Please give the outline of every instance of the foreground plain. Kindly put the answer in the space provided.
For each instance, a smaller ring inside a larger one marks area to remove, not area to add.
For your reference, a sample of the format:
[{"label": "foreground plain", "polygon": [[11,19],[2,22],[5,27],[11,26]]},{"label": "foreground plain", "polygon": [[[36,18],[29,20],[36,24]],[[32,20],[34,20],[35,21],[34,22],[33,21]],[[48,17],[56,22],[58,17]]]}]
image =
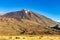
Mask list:
[{"label": "foreground plain", "polygon": [[19,36],[0,36],[0,40],[60,40],[60,35],[21,35]]}]

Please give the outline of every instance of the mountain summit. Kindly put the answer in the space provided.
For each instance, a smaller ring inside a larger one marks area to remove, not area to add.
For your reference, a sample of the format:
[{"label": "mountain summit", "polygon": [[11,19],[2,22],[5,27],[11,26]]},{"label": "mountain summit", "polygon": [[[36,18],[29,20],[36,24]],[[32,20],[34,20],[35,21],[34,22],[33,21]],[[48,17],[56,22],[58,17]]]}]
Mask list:
[{"label": "mountain summit", "polygon": [[0,35],[14,35],[27,34],[32,34],[30,35],[35,34],[59,34],[60,31],[53,27],[58,24],[58,23],[42,15],[36,13],[29,10],[23,9],[24,10],[13,12],[7,13],[3,15],[0,16]]},{"label": "mountain summit", "polygon": [[38,22],[39,23],[41,23],[47,25],[51,27],[55,26],[57,23],[58,25],[58,23],[44,16],[31,11],[24,9],[23,10],[14,12],[12,12],[5,14],[5,18],[6,17],[14,18],[18,20],[25,19],[27,19]]}]

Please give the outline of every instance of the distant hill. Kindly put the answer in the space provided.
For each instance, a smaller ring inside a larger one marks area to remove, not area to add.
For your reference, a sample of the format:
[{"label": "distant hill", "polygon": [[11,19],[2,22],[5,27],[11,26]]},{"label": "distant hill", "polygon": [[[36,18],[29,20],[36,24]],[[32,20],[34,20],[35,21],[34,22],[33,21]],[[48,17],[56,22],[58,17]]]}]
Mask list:
[{"label": "distant hill", "polygon": [[[47,34],[60,34],[60,30],[58,30],[54,28],[55,26],[55,25],[59,24],[59,23],[48,18],[40,14],[38,14],[29,10],[23,9],[24,10],[13,12],[8,13],[1,15],[0,16],[0,35],[17,35],[24,34],[33,35],[34,33],[34,35]],[[59,26],[58,25],[58,27],[59,27]]]}]

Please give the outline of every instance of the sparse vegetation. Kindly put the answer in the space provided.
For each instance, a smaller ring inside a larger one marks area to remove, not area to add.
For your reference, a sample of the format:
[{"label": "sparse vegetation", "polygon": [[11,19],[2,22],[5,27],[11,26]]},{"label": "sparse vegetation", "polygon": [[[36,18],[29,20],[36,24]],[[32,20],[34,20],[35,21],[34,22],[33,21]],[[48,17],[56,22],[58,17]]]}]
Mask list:
[{"label": "sparse vegetation", "polygon": [[16,37],[15,39],[20,39],[20,37]]},{"label": "sparse vegetation", "polygon": [[[30,35],[33,37],[31,37],[28,35],[22,35],[18,36],[0,36],[0,40],[60,40],[60,35],[47,35],[49,36],[45,35]],[[42,36],[43,36],[43,37],[42,38]],[[11,37],[12,37],[12,38],[11,39]]]}]

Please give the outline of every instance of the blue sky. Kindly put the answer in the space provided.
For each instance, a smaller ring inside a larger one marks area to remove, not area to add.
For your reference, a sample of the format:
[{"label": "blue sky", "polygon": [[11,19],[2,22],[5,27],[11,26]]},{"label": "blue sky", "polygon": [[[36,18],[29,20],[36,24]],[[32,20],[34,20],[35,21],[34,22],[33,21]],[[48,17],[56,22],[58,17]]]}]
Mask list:
[{"label": "blue sky", "polygon": [[27,9],[31,10],[35,12],[43,15],[56,21],[60,22],[60,0],[0,0],[0,14],[2,14],[13,11],[17,11],[25,8],[26,9]]}]

